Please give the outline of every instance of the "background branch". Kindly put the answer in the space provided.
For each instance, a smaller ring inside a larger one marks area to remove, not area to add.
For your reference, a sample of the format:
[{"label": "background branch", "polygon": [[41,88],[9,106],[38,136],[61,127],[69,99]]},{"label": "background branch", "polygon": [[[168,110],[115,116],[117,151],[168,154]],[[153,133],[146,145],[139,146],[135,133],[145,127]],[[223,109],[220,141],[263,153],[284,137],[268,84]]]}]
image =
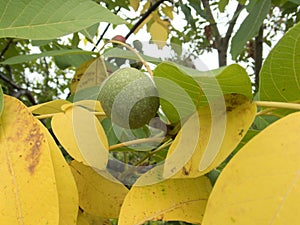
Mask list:
[{"label": "background branch", "polygon": [[209,0],[201,0],[202,3],[207,17],[213,32],[213,34],[216,40],[218,46],[218,44],[219,44],[221,40],[221,36],[215,20],[211,10]]},{"label": "background branch", "polygon": [[[100,36],[92,50],[93,51],[95,50],[100,43],[106,33],[111,25],[111,23],[108,23],[104,30]],[[118,14],[118,13],[121,9],[121,7],[119,7],[116,11],[117,12],[114,14]]]},{"label": "background branch", "polygon": [[235,25],[237,20],[240,13],[244,7],[243,5],[239,4],[238,4],[236,9],[230,22],[224,38],[224,42],[228,44],[230,38],[233,32],[233,29]]},{"label": "background branch", "polygon": [[[125,37],[125,39],[128,39],[131,34],[135,32],[135,30],[139,27],[140,23],[141,25],[145,19],[154,11],[158,8],[160,4],[161,4],[165,1],[168,1],[166,0],[158,0],[156,3],[149,7],[149,8],[142,16],[138,21],[138,22],[133,25],[135,26],[133,26]],[[167,0],[169,1],[171,0]]]},{"label": "background branch", "polygon": [[33,96],[30,91],[21,87],[16,84],[11,80],[5,76],[6,75],[1,72],[0,73],[0,79],[7,83],[8,84],[13,88],[17,90],[17,92],[12,93],[13,96],[17,98],[19,98],[21,96],[26,96],[27,98],[33,105],[37,103],[36,102]]},{"label": "background branch", "polygon": [[0,58],[3,57],[3,56],[8,49],[12,43],[13,39],[11,37],[10,40],[9,38],[7,43],[0,53]]}]

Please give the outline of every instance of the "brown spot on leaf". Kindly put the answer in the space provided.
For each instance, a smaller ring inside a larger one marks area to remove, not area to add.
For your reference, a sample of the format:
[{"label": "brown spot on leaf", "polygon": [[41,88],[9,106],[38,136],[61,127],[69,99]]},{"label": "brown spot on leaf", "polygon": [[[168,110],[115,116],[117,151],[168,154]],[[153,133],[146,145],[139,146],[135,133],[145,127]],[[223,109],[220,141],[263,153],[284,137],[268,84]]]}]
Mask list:
[{"label": "brown spot on leaf", "polygon": [[183,167],[182,170],[183,175],[184,175],[188,176],[190,172],[190,168],[189,170],[185,167]]},{"label": "brown spot on leaf", "polygon": [[240,130],[238,135],[243,136],[244,130],[245,129],[242,129]]},{"label": "brown spot on leaf", "polygon": [[32,174],[33,174],[37,165],[39,164],[42,151],[42,143],[45,142],[44,135],[39,128],[39,126],[38,124],[34,124],[33,128],[29,131],[27,136],[25,140],[28,144],[29,142],[29,148],[26,155],[25,159],[28,163],[28,171]]}]

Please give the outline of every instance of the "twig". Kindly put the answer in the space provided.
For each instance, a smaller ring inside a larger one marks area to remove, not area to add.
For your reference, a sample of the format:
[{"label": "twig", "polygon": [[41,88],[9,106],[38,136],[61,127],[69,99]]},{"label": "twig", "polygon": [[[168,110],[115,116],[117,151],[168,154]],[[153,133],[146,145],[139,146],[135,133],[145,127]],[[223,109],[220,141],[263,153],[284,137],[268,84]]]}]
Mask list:
[{"label": "twig", "polygon": [[173,142],[172,141],[168,141],[164,143],[156,149],[154,151],[150,152],[144,157],[134,164],[134,166],[138,166],[140,165],[146,160],[158,152],[170,146]]},{"label": "twig", "polygon": [[163,2],[167,0],[159,0],[157,1],[151,6],[149,8],[142,16],[134,25],[130,30],[126,36],[125,35],[125,39],[128,39],[131,34],[135,32],[135,31],[139,26],[139,25],[143,23],[144,19],[145,21],[146,19],[151,13],[157,9],[159,5],[163,3]]},{"label": "twig", "polygon": [[214,35],[216,39],[217,44],[220,44],[221,38],[221,36],[215,20],[211,10],[209,0],[201,0],[201,1],[203,5],[209,22],[211,26],[214,33]]},{"label": "twig", "polygon": [[285,109],[300,110],[300,104],[296,103],[280,102],[264,101],[254,101],[253,103],[257,105],[258,106],[265,107]]},{"label": "twig", "polygon": [[24,90],[24,89],[20,87],[8,78],[1,72],[0,73],[0,79],[1,79],[7,83],[14,88],[18,90]]},{"label": "twig", "polygon": [[0,53],[0,58],[3,57],[3,56],[10,46],[13,41],[12,37],[11,39],[9,39],[5,46]]},{"label": "twig", "polygon": [[146,68],[147,71],[151,77],[153,77],[153,73],[149,65],[148,64],[140,55],[136,50],[127,44],[119,41],[113,40],[111,40],[106,43],[113,43],[121,45],[127,48],[132,52],[133,52]]},{"label": "twig", "polygon": [[[93,51],[95,50],[100,43],[106,33],[111,25],[111,23],[108,23],[101,35],[94,46],[92,50]],[[119,7],[116,11],[117,12],[114,14],[118,14],[118,13],[121,9],[121,7]]]},{"label": "twig", "polygon": [[240,4],[238,4],[236,9],[230,22],[224,38],[225,43],[229,44],[228,43],[230,38],[233,32],[233,29],[235,25],[238,18],[238,16],[243,8],[244,8],[244,6]]},{"label": "twig", "polygon": [[157,137],[153,138],[144,138],[130,141],[124,142],[110,146],[109,150],[111,151],[119,148],[131,145],[141,144],[142,143],[157,142],[161,142],[162,140],[162,138],[158,138]]}]

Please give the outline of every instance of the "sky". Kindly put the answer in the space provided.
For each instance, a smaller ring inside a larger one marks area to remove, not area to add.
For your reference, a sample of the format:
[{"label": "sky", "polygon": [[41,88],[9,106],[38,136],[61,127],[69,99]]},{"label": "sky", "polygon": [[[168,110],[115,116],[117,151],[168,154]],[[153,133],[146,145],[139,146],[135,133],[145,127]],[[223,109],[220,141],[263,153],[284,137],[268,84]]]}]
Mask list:
[{"label": "sky", "polygon": [[[148,46],[145,53],[154,56],[160,56],[169,54],[170,50],[169,48],[162,49],[164,50],[160,52],[156,46],[149,46],[148,42],[151,38],[150,34],[147,32],[144,26],[137,34],[132,34],[127,41],[130,45],[134,40],[139,40],[146,46]],[[204,54],[196,56],[194,64],[198,65],[196,69],[203,70],[210,70],[218,68],[218,57],[217,50],[213,50],[212,52],[205,52]],[[237,1],[229,1],[229,5],[225,8],[225,12],[215,16],[216,21],[221,34],[225,34],[228,25],[227,22],[228,21],[227,14],[232,15],[237,5]],[[110,39],[117,35],[126,35],[129,30],[125,25],[120,25],[114,28],[110,27],[110,28],[106,33],[104,37],[106,39]],[[182,30],[186,22],[186,21],[182,12],[178,14],[174,14],[174,18],[171,22],[178,30]],[[241,23],[245,18],[248,13],[244,9],[238,18],[237,23],[235,27],[235,32]],[[133,18],[140,15],[133,10],[129,11],[121,11],[120,15],[128,16],[129,15]],[[90,50],[94,47],[89,44],[85,45],[82,42],[80,47],[86,50]],[[271,49],[267,46],[264,46],[263,56],[266,57]],[[99,33],[101,34],[103,29],[108,25],[102,22],[99,27]],[[227,59],[229,64],[236,63],[231,60],[231,56],[229,52]],[[187,50],[187,44],[182,48]],[[247,65],[241,65],[245,67]],[[277,40],[279,40],[279,36]]]}]

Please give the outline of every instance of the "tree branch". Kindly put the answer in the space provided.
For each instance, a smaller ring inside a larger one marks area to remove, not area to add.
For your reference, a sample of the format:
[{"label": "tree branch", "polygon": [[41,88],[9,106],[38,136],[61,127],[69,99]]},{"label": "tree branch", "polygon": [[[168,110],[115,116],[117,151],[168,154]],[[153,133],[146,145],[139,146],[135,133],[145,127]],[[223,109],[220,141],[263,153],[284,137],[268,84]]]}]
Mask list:
[{"label": "tree branch", "polygon": [[209,22],[213,32],[215,38],[217,43],[217,47],[219,45],[221,40],[221,36],[215,20],[210,7],[209,0],[201,0],[202,3],[207,16]]},{"label": "tree branch", "polygon": [[[111,25],[111,23],[108,23],[104,30],[100,36],[92,50],[93,51],[95,50],[100,43],[106,33]],[[121,9],[121,7],[119,7],[116,11],[115,15],[116,13],[116,16]]]},{"label": "tree branch", "polygon": [[35,105],[36,103],[36,102],[33,96],[30,91],[21,87],[16,84],[11,80],[6,77],[1,71],[0,74],[0,79],[4,81],[9,84],[13,88],[18,90],[18,92],[14,93],[14,97],[19,98],[21,96],[25,95],[31,103]]},{"label": "tree branch", "polygon": [[[133,26],[125,37],[125,39],[128,39],[131,34],[135,32],[135,31],[139,26],[151,13],[157,9],[159,5],[163,3],[164,1],[168,1],[166,0],[158,0],[156,3],[149,7],[149,8],[142,16],[137,23]],[[171,0],[167,0],[169,1]]]},{"label": "tree branch", "polygon": [[233,32],[233,29],[235,25],[239,15],[241,11],[244,7],[243,5],[239,4],[238,4],[236,9],[230,22],[224,38],[224,42],[228,44],[230,38]]},{"label": "tree branch", "polygon": [[255,38],[255,83],[255,90],[257,93],[259,86],[259,74],[262,66],[263,56],[263,38],[264,24],[262,24],[259,30],[258,34]]},{"label": "tree branch", "polygon": [[0,53],[0,58],[3,57],[3,56],[10,46],[13,40],[11,37],[6,44],[6,45],[2,50]]}]

